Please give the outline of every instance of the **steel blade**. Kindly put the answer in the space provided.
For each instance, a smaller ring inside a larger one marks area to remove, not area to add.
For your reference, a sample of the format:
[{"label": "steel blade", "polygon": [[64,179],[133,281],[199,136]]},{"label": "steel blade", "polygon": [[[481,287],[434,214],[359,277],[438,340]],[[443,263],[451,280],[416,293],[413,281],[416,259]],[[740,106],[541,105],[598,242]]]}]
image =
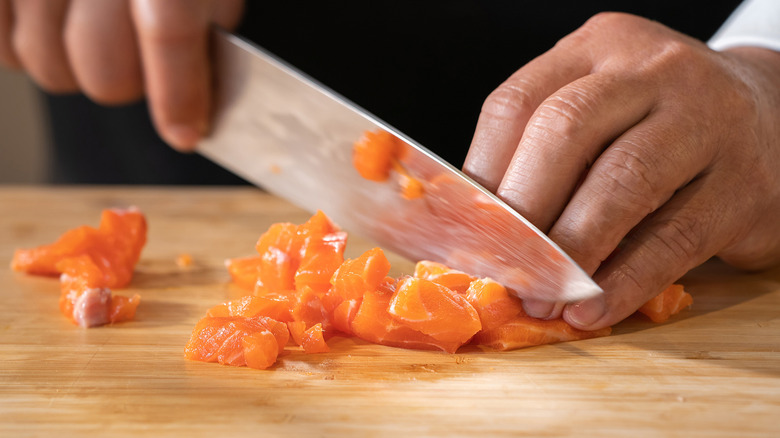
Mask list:
[{"label": "steel blade", "polygon": [[[499,199],[442,159],[385,123],[263,50],[233,35],[217,30],[213,37],[215,88],[215,109],[213,131],[197,147],[198,152],[264,189],[310,211],[322,210],[340,226],[414,261],[425,259],[437,261],[470,273],[490,277],[505,285],[520,297],[556,301],[576,301],[599,294],[601,290],[590,277],[545,235]],[[422,183],[423,197],[407,199],[401,196],[396,173],[390,180],[380,183],[363,179],[354,168],[352,162],[353,145],[365,131],[386,130],[404,141],[404,150],[399,160],[409,174]]]}]

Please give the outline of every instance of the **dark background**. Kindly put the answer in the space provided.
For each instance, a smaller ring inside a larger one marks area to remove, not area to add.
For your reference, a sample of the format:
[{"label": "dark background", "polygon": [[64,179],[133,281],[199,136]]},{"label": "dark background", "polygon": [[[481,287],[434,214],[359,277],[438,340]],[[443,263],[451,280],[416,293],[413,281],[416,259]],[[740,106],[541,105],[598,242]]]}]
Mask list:
[{"label": "dark background", "polygon": [[[552,47],[557,41],[600,11],[624,11],[649,18],[706,42],[740,2],[736,0],[710,1],[658,0],[647,2],[570,0],[538,2],[511,0],[297,1],[272,2],[248,0],[245,18],[236,32],[267,49],[374,114],[459,167],[464,160],[482,102],[492,90],[525,63]],[[81,96],[47,96],[52,124],[52,181],[72,183],[239,184],[244,182],[195,155],[180,154],[163,145],[149,123],[144,102],[121,107],[105,108],[93,104]]]}]

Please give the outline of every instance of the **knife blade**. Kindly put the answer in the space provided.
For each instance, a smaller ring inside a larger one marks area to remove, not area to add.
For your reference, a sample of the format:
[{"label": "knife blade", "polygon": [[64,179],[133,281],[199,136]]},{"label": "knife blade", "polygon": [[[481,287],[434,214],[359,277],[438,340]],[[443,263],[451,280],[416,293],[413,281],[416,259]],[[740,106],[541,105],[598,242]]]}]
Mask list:
[{"label": "knife blade", "polygon": [[[263,49],[218,28],[212,35],[215,93],[212,132],[195,148],[199,153],[258,186],[309,211],[321,210],[342,228],[362,236],[413,261],[426,259],[441,262],[453,268],[499,281],[519,297],[555,301],[573,301],[595,296],[603,291],[579,266],[543,233],[501,200],[430,151],[387,124]],[[400,165],[422,185],[422,196],[415,200],[402,197],[395,181],[377,182],[362,178],[352,164],[353,145],[366,131],[387,131],[401,140],[404,149],[399,156]]]}]

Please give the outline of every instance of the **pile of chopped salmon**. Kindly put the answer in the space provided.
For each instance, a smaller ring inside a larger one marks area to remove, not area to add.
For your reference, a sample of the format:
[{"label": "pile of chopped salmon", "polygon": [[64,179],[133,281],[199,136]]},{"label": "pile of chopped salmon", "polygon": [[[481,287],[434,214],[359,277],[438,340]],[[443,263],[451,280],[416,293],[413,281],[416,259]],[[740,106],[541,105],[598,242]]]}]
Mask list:
[{"label": "pile of chopped salmon", "polygon": [[[259,255],[228,260],[227,267],[234,283],[251,291],[251,295],[213,307],[197,324],[185,349],[185,357],[195,360],[263,369],[272,366],[291,340],[309,354],[330,351],[326,341],[333,335],[354,336],[373,343],[403,348],[437,350],[454,354],[462,345],[471,344],[506,350],[565,341],[579,340],[609,335],[612,328],[590,331],[577,330],[562,319],[544,320],[529,317],[524,313],[521,300],[513,295],[502,285],[488,278],[479,278],[435,262],[423,261],[417,263],[413,276],[389,277],[390,263],[381,249],[373,248],[355,259],[344,259],[347,234],[336,227],[321,211],[301,225],[286,223],[275,224],[261,236],[256,246]],[[690,295],[674,285],[642,308],[655,321],[661,321],[690,304]]]},{"label": "pile of chopped salmon", "polygon": [[113,209],[103,210],[99,228],[83,226],[67,231],[54,243],[30,249],[20,249],[15,252],[12,262],[12,269],[34,275],[60,276],[61,293],[59,303],[60,311],[72,322],[83,327],[92,327],[129,320],[134,317],[140,298],[137,294],[131,297],[113,295],[111,289],[126,287],[131,281],[135,267],[146,241],[147,224],[144,216],[137,208],[124,209]]},{"label": "pile of chopped salmon", "polygon": [[[437,350],[453,353],[467,343],[503,351],[544,344],[585,339],[609,335],[611,328],[592,331],[577,330],[562,319],[543,320],[530,317],[524,313],[521,300],[496,281],[471,275],[431,261],[419,261],[412,276],[389,277],[390,263],[380,248],[371,249],[355,259],[343,259],[348,235],[336,227],[321,211],[302,224],[277,223],[261,236],[256,246],[259,255],[228,260],[227,267],[233,282],[247,290],[247,296],[214,307],[197,323],[185,348],[185,357],[195,360],[264,369],[273,365],[291,342],[307,353],[329,352],[327,341],[332,336],[354,336],[373,343],[402,348]],[[113,295],[111,290],[129,285],[145,242],[147,227],[144,215],[135,208],[103,210],[99,228],[83,226],[67,231],[54,243],[30,249],[17,249],[12,262],[12,269],[35,275],[59,275],[61,288],[60,310],[72,322],[84,328],[130,320],[134,317],[140,298]],[[691,304],[693,299],[678,285],[673,285],[638,309],[655,322],[662,322]]]}]

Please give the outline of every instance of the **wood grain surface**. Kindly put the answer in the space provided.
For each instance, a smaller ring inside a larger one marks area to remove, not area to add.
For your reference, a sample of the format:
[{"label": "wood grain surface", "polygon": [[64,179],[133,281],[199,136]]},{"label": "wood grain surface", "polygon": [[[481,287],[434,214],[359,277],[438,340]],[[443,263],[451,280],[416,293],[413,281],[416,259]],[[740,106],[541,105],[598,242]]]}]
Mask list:
[{"label": "wood grain surface", "polygon": [[[240,295],[227,281],[224,258],[253,254],[255,241],[272,222],[303,222],[309,214],[253,188],[153,188],[31,187],[0,186],[0,436],[186,436],[201,437],[276,436],[539,436],[624,437],[630,436],[721,437],[780,436],[780,268],[762,273],[741,273],[713,259],[680,280],[696,299],[692,308],[660,326],[635,316],[617,325],[611,337],[498,353],[465,347],[456,354],[414,351],[378,346],[348,338],[332,338],[330,354],[307,355],[293,349],[270,370],[263,371],[187,361],[181,353],[194,325],[209,307]],[[114,293],[142,295],[136,321],[87,330],[74,326],[58,313],[58,280],[25,276],[8,269],[14,248],[47,244],[67,229],[84,224],[97,225],[101,208],[136,205],[146,212],[150,227],[148,242],[130,288]],[[347,253],[352,257],[369,248],[370,243],[351,235]],[[394,274],[411,271],[412,263],[393,257]],[[178,267],[175,258],[185,252],[195,261],[190,268]]]}]

